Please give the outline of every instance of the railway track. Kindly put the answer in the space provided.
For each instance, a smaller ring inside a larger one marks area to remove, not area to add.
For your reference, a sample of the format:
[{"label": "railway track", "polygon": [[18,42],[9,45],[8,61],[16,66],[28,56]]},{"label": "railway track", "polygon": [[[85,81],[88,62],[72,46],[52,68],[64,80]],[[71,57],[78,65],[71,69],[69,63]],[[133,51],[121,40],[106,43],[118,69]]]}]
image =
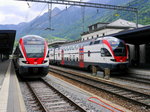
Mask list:
[{"label": "railway track", "polygon": [[68,95],[68,97],[63,94],[59,91],[53,87],[48,83],[45,80],[41,79],[42,80],[34,81],[30,81],[26,82],[26,84],[29,89],[27,101],[30,105],[31,109],[29,109],[29,111],[40,112],[87,112],[87,110],[83,108],[79,105],[70,99]]},{"label": "railway track", "polygon": [[130,89],[118,84],[98,79],[99,78],[94,78],[88,75],[87,75],[77,72],[70,70],[63,69],[59,67],[50,66],[50,67],[49,71],[57,74],[62,75],[73,80],[80,82],[97,89],[100,90],[102,90],[108,93],[113,94],[120,97],[121,98],[127,99],[127,100],[137,104],[141,104],[139,105],[144,106],[149,109],[150,109],[150,95]]}]

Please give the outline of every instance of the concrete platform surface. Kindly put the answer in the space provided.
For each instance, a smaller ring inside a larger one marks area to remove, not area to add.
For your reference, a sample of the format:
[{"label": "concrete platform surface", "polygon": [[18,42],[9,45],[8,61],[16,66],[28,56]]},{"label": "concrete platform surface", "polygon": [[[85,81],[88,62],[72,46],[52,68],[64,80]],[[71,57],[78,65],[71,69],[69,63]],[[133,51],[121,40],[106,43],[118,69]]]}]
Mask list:
[{"label": "concrete platform surface", "polygon": [[8,61],[2,61],[4,62],[0,61],[0,90],[1,88],[1,87],[3,83],[3,81],[5,77],[5,75],[7,71],[10,61],[11,60],[6,60]]},{"label": "concrete platform surface", "polygon": [[147,68],[129,68],[129,73],[131,73],[141,75],[149,75],[150,77],[150,67],[149,69]]},{"label": "concrete platform surface", "polygon": [[18,80],[16,76],[16,74],[14,68],[14,67],[11,61],[7,62],[9,63],[9,65],[6,73],[5,76],[0,92],[0,112],[26,112],[26,111],[23,99],[19,85]]}]

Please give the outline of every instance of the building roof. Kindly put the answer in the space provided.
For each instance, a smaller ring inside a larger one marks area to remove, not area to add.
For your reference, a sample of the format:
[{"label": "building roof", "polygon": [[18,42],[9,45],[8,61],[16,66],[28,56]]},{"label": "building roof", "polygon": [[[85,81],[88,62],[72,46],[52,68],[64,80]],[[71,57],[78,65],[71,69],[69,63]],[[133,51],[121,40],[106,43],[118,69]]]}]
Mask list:
[{"label": "building roof", "polygon": [[123,40],[127,43],[133,44],[137,45],[135,44],[143,44],[150,43],[150,26],[147,26],[143,27],[134,29],[121,32],[109,35],[112,36],[114,36]]},{"label": "building roof", "polygon": [[0,30],[0,54],[8,54],[8,55],[12,54],[14,43],[16,32],[15,30]]},{"label": "building roof", "polygon": [[[136,23],[125,20],[121,19],[119,19],[107,25],[108,26],[114,26],[123,27],[136,28]],[[143,25],[139,24],[138,23],[138,27],[143,27]]]},{"label": "building roof", "polygon": [[[99,31],[105,29],[121,29],[125,30],[129,29],[136,28],[136,23],[121,19],[119,19],[111,23],[103,23],[99,22],[89,26],[88,28],[89,28],[96,25],[100,24],[99,27],[98,27],[95,29],[85,32],[84,32],[80,35],[85,35],[90,33],[93,32]],[[143,27],[143,25],[139,24],[138,23],[138,27]]]},{"label": "building roof", "polygon": [[88,27],[88,28],[98,24],[101,24],[103,26],[108,24],[110,23],[99,22],[94,24],[93,24],[89,26]]}]

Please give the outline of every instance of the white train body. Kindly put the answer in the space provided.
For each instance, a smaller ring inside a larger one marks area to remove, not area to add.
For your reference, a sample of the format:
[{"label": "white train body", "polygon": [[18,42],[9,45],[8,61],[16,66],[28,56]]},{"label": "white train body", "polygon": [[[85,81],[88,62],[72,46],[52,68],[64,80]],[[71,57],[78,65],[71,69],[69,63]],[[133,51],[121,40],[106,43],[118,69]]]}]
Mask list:
[{"label": "white train body", "polygon": [[65,65],[73,66],[83,68],[91,68],[91,66],[95,66],[96,67],[100,70],[105,70],[103,69],[108,68],[111,70],[122,69],[126,69],[128,65],[128,52],[127,47],[124,41],[118,39],[114,37],[102,37],[104,38],[99,38],[87,41],[82,42],[65,44],[60,46],[61,47],[54,48],[54,47],[49,49],[49,51],[50,63],[54,63],[58,64]]},{"label": "white train body", "polygon": [[47,43],[45,39],[39,36],[35,35],[28,35],[21,38],[20,37],[19,43],[14,53],[14,61],[16,68],[21,76],[24,77],[32,77],[34,78],[46,76],[48,72],[49,64],[49,60],[48,47]]}]

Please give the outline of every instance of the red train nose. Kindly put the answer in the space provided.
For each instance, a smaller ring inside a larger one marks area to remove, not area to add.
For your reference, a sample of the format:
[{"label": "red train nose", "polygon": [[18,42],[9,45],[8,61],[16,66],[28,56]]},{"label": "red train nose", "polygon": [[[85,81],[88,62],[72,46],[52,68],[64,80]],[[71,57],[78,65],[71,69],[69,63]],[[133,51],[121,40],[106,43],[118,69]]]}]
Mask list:
[{"label": "red train nose", "polygon": [[116,62],[125,62],[127,58],[126,57],[118,56],[116,58],[115,56]]},{"label": "red train nose", "polygon": [[35,65],[44,63],[43,62],[44,58],[29,58],[26,60],[30,63],[28,64],[34,64]]}]

